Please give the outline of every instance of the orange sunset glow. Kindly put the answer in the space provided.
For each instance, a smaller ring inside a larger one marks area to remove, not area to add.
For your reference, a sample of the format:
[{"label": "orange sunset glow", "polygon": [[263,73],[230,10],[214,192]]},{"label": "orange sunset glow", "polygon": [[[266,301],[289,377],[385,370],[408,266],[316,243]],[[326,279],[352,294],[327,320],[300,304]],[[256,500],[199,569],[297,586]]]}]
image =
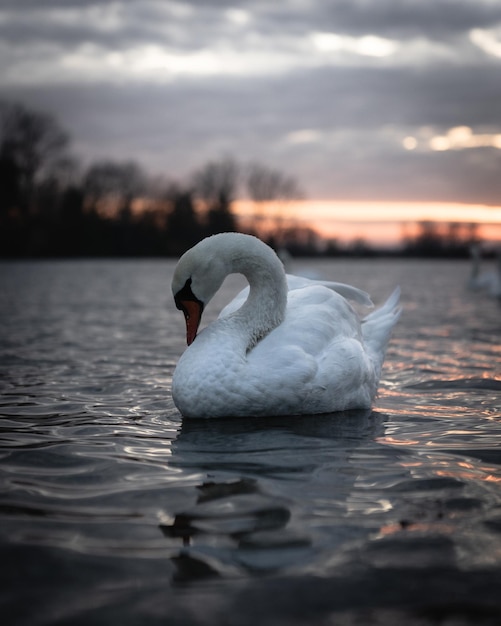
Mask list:
[{"label": "orange sunset glow", "polygon": [[458,224],[460,229],[467,229],[474,225],[476,236],[482,241],[495,244],[501,242],[501,207],[452,203],[372,202],[328,200],[306,200],[283,203],[262,203],[257,208],[255,203],[247,200],[241,200],[234,203],[235,214],[244,222],[257,217],[270,223],[274,221],[313,228],[323,237],[345,242],[362,239],[377,245],[396,245],[405,238],[415,236],[420,222],[429,221],[447,225],[453,223]]}]

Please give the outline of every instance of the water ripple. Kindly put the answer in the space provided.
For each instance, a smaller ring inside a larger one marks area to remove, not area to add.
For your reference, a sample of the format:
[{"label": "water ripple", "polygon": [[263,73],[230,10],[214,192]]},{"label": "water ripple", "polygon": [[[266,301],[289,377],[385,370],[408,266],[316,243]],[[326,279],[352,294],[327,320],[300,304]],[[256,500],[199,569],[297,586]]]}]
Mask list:
[{"label": "water ripple", "polygon": [[[463,575],[489,571],[493,581],[501,571],[500,525],[501,513],[501,403],[499,306],[464,292],[465,264],[330,262],[318,269],[383,297],[397,282],[402,285],[404,314],[389,348],[375,410],[297,418],[217,420],[182,420],[169,397],[173,368],[184,347],[183,320],[173,306],[165,307],[172,262],[93,262],[7,264],[0,268],[1,286],[6,297],[0,301],[0,456],[2,585],[8,594],[6,612],[25,606],[39,607],[19,621],[19,625],[44,626],[57,622],[80,623],[96,608],[103,624],[131,620],[142,624],[146,609],[165,597],[186,616],[195,594],[211,588],[200,605],[209,610],[214,592],[222,603],[231,584],[257,585],[285,580],[285,596],[294,600],[289,588],[297,580],[335,583],[340,576],[360,594],[386,576],[391,587],[406,595],[407,571],[416,585],[416,570],[428,572],[424,580],[446,566],[448,573],[434,592],[438,598],[450,579],[467,588]],[[238,283],[229,281],[205,314],[210,320]],[[125,608],[140,588],[144,594],[127,615]],[[158,609],[164,622],[172,613]],[[329,592],[327,603],[338,602]]]}]

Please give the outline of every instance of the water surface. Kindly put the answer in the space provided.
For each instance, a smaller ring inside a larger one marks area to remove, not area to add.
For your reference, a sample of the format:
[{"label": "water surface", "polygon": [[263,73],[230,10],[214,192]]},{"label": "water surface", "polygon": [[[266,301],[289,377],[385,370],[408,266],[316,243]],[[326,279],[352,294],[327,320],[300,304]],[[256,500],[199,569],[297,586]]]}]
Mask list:
[{"label": "water surface", "polygon": [[[184,347],[184,322],[173,304],[169,288],[174,262],[162,261],[117,261],[5,262],[0,265],[0,462],[1,608],[7,624],[36,626],[63,624],[501,624],[501,347],[501,308],[497,301],[465,289],[469,268],[465,262],[393,261],[348,261],[296,262],[296,269],[351,283],[369,291],[378,304],[400,283],[405,312],[390,344],[375,410],[298,418],[182,420],[170,397],[171,374]],[[232,276],[203,316],[208,322],[243,282]]]}]

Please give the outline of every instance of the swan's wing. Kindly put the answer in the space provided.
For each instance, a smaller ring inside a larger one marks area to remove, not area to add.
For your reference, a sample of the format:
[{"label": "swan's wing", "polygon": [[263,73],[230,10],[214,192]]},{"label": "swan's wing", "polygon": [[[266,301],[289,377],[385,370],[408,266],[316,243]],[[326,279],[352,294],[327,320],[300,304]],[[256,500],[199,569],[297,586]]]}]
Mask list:
[{"label": "swan's wing", "polygon": [[331,342],[340,338],[349,337],[361,338],[361,323],[357,314],[346,300],[336,292],[329,290],[319,284],[301,289],[293,290],[289,294],[286,316],[283,322],[258,344],[254,350],[260,351],[264,350],[272,352],[282,346],[294,346],[313,356],[318,356],[326,350]]},{"label": "swan's wing", "polygon": [[[347,284],[330,281],[318,280],[313,280],[299,276],[287,274],[287,281],[289,292],[289,300],[293,291],[315,286],[323,286],[339,294],[344,298],[365,306],[374,307],[369,294],[362,290]],[[248,297],[249,287],[247,286],[220,312],[219,317],[224,317],[232,313],[240,308]]]},{"label": "swan's wing", "polygon": [[293,275],[287,275],[287,280],[289,291],[317,285],[321,285],[334,291],[347,299],[362,305],[372,307],[373,305],[372,301],[368,293],[360,289],[348,284],[331,281],[319,280],[314,280],[299,276]]},{"label": "swan's wing", "polygon": [[313,412],[320,409],[317,403],[328,401],[325,406],[337,406],[337,402],[347,401],[347,405],[354,399],[362,405],[369,404],[372,385],[366,386],[368,379],[374,378],[372,364],[363,347],[360,319],[348,302],[338,293],[319,285],[293,290],[289,295],[289,301],[285,320],[253,348],[247,357],[249,367],[246,382],[249,386],[258,385],[265,380],[268,389],[272,389],[275,396],[284,395],[283,402],[304,402],[306,396]]}]

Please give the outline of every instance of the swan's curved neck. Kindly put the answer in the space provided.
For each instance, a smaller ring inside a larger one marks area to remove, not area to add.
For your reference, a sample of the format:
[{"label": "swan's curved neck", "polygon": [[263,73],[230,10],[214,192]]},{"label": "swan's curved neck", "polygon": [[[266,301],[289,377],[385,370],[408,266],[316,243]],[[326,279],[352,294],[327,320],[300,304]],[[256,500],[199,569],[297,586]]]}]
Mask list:
[{"label": "swan's curved neck", "polygon": [[248,281],[250,289],[248,298],[241,308],[234,313],[232,317],[248,338],[248,350],[284,320],[287,303],[287,284],[285,272],[283,265],[274,252],[267,246],[257,239],[245,249],[234,249],[230,254],[231,273],[242,273]]}]

